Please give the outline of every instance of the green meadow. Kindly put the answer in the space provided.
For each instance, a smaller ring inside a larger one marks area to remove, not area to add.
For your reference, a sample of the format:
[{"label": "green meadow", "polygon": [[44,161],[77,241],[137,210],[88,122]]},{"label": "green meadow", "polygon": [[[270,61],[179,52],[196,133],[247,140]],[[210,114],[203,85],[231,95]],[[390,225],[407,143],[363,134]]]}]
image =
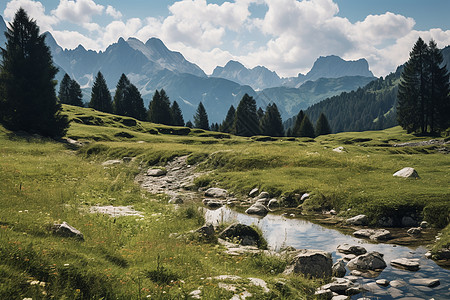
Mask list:
[{"label": "green meadow", "polygon": [[[380,217],[412,212],[439,229],[449,224],[450,190],[450,159],[438,150],[441,146],[388,148],[390,144],[430,139],[407,134],[398,127],[381,131],[335,134],[311,139],[297,138],[237,137],[226,134],[159,125],[97,112],[91,109],[68,106],[62,106],[72,121],[67,136],[85,144],[79,149],[63,143],[9,131],[0,126],[0,299],[48,299],[188,299],[190,292],[201,287],[204,299],[230,298],[234,293],[217,287],[217,282],[205,278],[225,274],[239,275],[244,278],[240,285],[252,293],[256,299],[280,299],[307,298],[322,282],[281,274],[285,263],[280,259],[269,259],[263,255],[227,256],[218,244],[178,235],[200,227],[205,222],[197,208],[201,203],[186,203],[177,208],[167,203],[167,196],[148,194],[133,181],[140,171],[152,166],[161,166],[176,156],[189,155],[188,161],[202,171],[213,171],[195,180],[196,186],[216,186],[226,188],[237,197],[244,197],[254,186],[284,200],[284,205],[294,207],[301,206],[305,214],[334,209],[343,217],[364,213],[368,215],[374,226]],[[144,215],[112,218],[106,215],[89,213],[89,206],[98,205],[131,205]],[[51,225],[65,221],[84,233],[85,242],[54,236],[49,229]],[[404,167],[415,167],[421,178],[416,180],[396,178],[391,175]],[[266,294],[246,281],[249,276],[267,280],[271,292]],[[109,159],[118,159],[135,156],[134,162],[104,168],[101,163]],[[450,245],[448,226],[439,242],[439,247]],[[310,199],[301,204],[298,200],[298,194],[311,193]],[[344,152],[338,153],[332,149],[344,146]],[[287,284],[279,285],[281,279]]]}]

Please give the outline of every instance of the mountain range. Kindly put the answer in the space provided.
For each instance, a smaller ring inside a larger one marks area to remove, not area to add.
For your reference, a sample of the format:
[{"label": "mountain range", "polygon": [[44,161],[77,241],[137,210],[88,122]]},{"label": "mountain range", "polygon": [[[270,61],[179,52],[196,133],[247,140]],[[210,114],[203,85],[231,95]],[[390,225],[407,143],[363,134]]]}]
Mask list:
[{"label": "mountain range", "polygon": [[[51,34],[46,32],[46,42],[51,50],[55,65],[60,69],[56,79],[60,82],[65,73],[78,81],[82,88],[84,101],[88,102],[90,98],[90,89],[98,71],[102,72],[112,93],[122,73],[126,74],[130,81],[138,87],[147,107],[156,89],[164,89],[172,101],[176,100],[182,109],[185,121],[192,120],[199,102],[202,101],[207,111],[210,122],[221,122],[231,104],[236,107],[245,92],[255,98],[258,106],[264,109],[269,102],[276,103],[284,119],[297,114],[300,109],[304,109],[325,98],[363,86],[374,78],[365,59],[354,61],[346,61],[336,56],[320,57],[306,75],[300,74],[296,77],[288,78],[281,78],[273,71],[261,66],[249,69],[237,61],[230,61],[223,67],[217,67],[210,77],[197,65],[188,61],[181,53],[169,50],[160,39],[151,38],[144,43],[136,38],[120,39],[102,51],[87,50],[81,45],[74,49],[64,49],[59,46]],[[6,25],[0,15],[0,32],[6,31]],[[2,48],[6,41],[4,35],[0,33],[0,45]]]}]

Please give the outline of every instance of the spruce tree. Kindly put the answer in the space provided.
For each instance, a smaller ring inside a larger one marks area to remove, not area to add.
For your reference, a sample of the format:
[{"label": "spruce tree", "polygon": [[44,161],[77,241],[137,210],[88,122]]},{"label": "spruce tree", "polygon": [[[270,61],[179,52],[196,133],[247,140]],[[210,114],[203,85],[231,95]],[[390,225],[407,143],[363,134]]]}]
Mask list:
[{"label": "spruce tree", "polygon": [[128,98],[126,100],[125,105],[129,106],[129,110],[127,116],[129,116],[135,118],[139,120],[145,120],[146,118],[146,110],[145,108],[143,99],[138,89],[134,84],[130,84],[128,88]]},{"label": "spruce tree", "polygon": [[281,117],[278,109],[275,103],[271,104],[269,104],[266,109],[266,111],[263,117],[262,116],[261,124],[262,134],[264,135],[278,137],[284,136],[284,130]]},{"label": "spruce tree", "polygon": [[427,115],[428,113],[428,125],[429,123],[431,133],[440,132],[445,130],[450,127],[450,93],[449,74],[445,65],[441,67],[443,60],[442,52],[437,47],[437,45],[433,39],[429,43],[429,53],[428,57],[430,77],[429,80],[429,92],[430,94]]},{"label": "spruce tree", "polygon": [[167,95],[163,89],[159,90],[161,91],[156,90],[152,100],[149,105],[149,121],[155,123],[170,125],[171,123],[170,101]]},{"label": "spruce tree", "polygon": [[60,84],[58,96],[60,103],[65,104],[70,104],[70,95],[71,83],[72,81],[69,75],[67,74],[65,74]]},{"label": "spruce tree", "polygon": [[209,130],[209,123],[208,118],[205,107],[203,106],[202,102],[200,102],[197,109],[196,113],[194,117],[194,127],[206,130]]},{"label": "spruce tree", "polygon": [[105,80],[101,72],[99,71],[96,76],[92,89],[91,94],[91,99],[88,106],[91,108],[104,112],[111,113],[113,112],[112,101],[111,95],[109,91]]},{"label": "spruce tree", "polygon": [[292,132],[292,136],[296,137],[300,137],[300,127],[302,122],[305,115],[303,111],[304,110],[300,110],[296,117],[294,127],[293,125]]},{"label": "spruce tree", "polygon": [[186,123],[186,127],[191,128],[193,128],[194,127],[191,121],[189,119]]},{"label": "spruce tree", "polygon": [[317,136],[322,135],[326,135],[331,133],[331,129],[328,121],[326,117],[323,113],[321,113],[316,123],[315,135]]},{"label": "spruce tree", "polygon": [[220,131],[225,133],[229,133],[232,131],[234,122],[235,116],[236,111],[233,105],[231,105],[228,111],[225,119],[221,125],[220,126]]},{"label": "spruce tree", "polygon": [[299,131],[299,137],[306,137],[315,138],[315,132],[314,128],[307,115],[305,115],[301,123]]},{"label": "spruce tree", "polygon": [[171,121],[172,125],[177,126],[185,126],[184,120],[181,109],[176,101],[175,100],[172,104],[170,111],[171,111]]},{"label": "spruce tree", "polygon": [[82,99],[82,95],[81,88],[77,81],[75,80],[71,80],[70,84],[69,97],[69,103],[67,103],[71,105],[83,107],[84,105]]},{"label": "spruce tree", "polygon": [[122,74],[116,86],[116,89],[113,101],[113,110],[114,114],[125,116],[129,115],[129,107],[127,107],[127,103],[126,103],[129,97],[129,87],[131,83],[128,79],[125,74],[122,73]]},{"label": "spruce tree", "polygon": [[13,21],[5,33],[6,39],[5,49],[1,49],[0,78],[0,120],[4,126],[12,130],[21,130],[46,136],[59,137],[64,135],[68,126],[67,116],[61,114],[61,106],[56,96],[54,78],[58,70],[53,64],[52,58],[49,47],[45,43],[45,35],[41,34],[35,21],[30,19],[24,9],[20,8],[16,13]]},{"label": "spruce tree", "polygon": [[397,115],[399,124],[409,133],[412,132],[420,132],[424,133],[426,131],[425,116],[427,97],[426,89],[428,85],[427,60],[428,47],[423,40],[419,38],[410,53],[410,58],[406,63],[401,77],[401,81],[399,85],[398,98]]},{"label": "spruce tree", "polygon": [[252,97],[247,94],[245,94],[241,100],[236,110],[236,115],[235,120],[233,126],[233,133],[240,136],[252,136],[260,134],[260,129],[259,122],[256,109],[256,102]]}]

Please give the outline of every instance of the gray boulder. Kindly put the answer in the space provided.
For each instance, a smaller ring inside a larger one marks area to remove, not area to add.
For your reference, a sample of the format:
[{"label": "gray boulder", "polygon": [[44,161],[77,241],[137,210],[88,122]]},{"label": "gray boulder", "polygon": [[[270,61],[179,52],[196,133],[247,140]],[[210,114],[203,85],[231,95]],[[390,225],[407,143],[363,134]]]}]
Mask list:
[{"label": "gray boulder", "polygon": [[417,172],[414,168],[408,167],[406,167],[398,171],[393,174],[394,177],[411,178],[420,178]]},{"label": "gray boulder", "polygon": [[184,202],[182,198],[178,196],[175,196],[171,198],[168,203],[171,204],[183,204]]},{"label": "gray boulder", "polygon": [[163,169],[156,168],[152,168],[148,170],[146,174],[148,176],[157,177],[162,176],[167,174],[167,170]]},{"label": "gray boulder", "polygon": [[226,198],[227,196],[227,190],[219,188],[210,188],[205,191],[205,195],[206,197],[221,198]]},{"label": "gray boulder", "polygon": [[256,246],[261,243],[261,238],[259,234],[255,229],[250,226],[238,223],[231,225],[224,230],[220,233],[219,238],[226,240],[237,240],[241,245],[246,246]]},{"label": "gray boulder", "polygon": [[341,253],[348,254],[361,255],[367,253],[367,251],[364,247],[355,245],[350,245],[346,243],[340,245],[338,245],[337,250],[337,251]]},{"label": "gray boulder", "polygon": [[244,212],[251,215],[266,216],[269,211],[267,207],[262,204],[258,203],[255,203]]},{"label": "gray boulder", "polygon": [[333,263],[332,270],[332,276],[335,277],[341,278],[345,276],[346,272],[345,266],[345,262],[342,260],[338,260],[334,265]]},{"label": "gray boulder", "polygon": [[346,220],[346,224],[351,225],[360,226],[364,226],[368,225],[368,217],[365,215],[357,215],[357,216],[350,218]]},{"label": "gray boulder", "polygon": [[381,286],[387,286],[389,285],[389,281],[385,279],[378,279],[377,281],[376,279],[376,284],[380,285]]},{"label": "gray boulder", "polygon": [[310,276],[320,278],[330,277],[332,273],[332,262],[331,253],[319,250],[313,250],[305,249],[303,250],[299,250],[296,255],[285,269],[284,274],[302,274],[305,276]]},{"label": "gray boulder", "polygon": [[269,202],[269,198],[262,198],[264,199],[259,199],[255,202],[258,204],[261,204],[265,206],[267,206]]},{"label": "gray boulder", "polygon": [[399,258],[391,261],[390,264],[394,267],[411,271],[416,271],[420,269],[420,265],[418,261],[414,259],[400,258]]},{"label": "gray boulder", "polygon": [[325,290],[330,290],[335,293],[342,294],[346,293],[348,289],[356,286],[355,283],[350,280],[343,278],[335,278],[331,283],[323,285],[323,286],[319,288]]},{"label": "gray boulder", "polygon": [[364,270],[362,271],[369,270],[375,271],[380,270],[386,268],[386,263],[383,258],[383,256],[381,253],[373,251],[357,257],[349,261],[347,265],[349,269]]},{"label": "gray boulder", "polygon": [[80,240],[84,240],[84,237],[82,233],[78,230],[67,223],[63,222],[62,224],[54,224],[51,229],[54,235],[56,235],[62,237],[72,237]]}]

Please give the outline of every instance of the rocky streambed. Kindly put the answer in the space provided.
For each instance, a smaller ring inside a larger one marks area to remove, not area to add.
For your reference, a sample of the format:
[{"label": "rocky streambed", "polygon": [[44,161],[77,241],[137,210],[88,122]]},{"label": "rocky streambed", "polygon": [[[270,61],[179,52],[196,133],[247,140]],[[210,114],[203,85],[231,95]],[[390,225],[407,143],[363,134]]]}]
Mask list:
[{"label": "rocky streambed", "polygon": [[[170,198],[169,203],[180,204],[186,201],[204,201],[206,222],[215,226],[224,223],[236,223],[256,226],[261,229],[268,244],[267,255],[279,255],[281,250],[293,251],[291,257],[295,257],[286,271],[300,269],[305,257],[324,262],[325,266],[334,277],[332,282],[316,291],[326,299],[432,299],[450,299],[450,271],[440,267],[434,261],[427,258],[427,249],[419,243],[413,243],[415,246],[404,246],[384,242],[393,238],[387,230],[374,230],[365,227],[365,223],[359,219],[350,226],[357,226],[351,232],[359,230],[358,234],[350,234],[317,224],[294,214],[286,213],[282,215],[269,213],[271,209],[277,208],[280,204],[277,199],[271,199],[267,193],[250,192],[250,197],[241,201],[232,197],[224,190],[219,188],[197,191],[193,191],[193,179],[202,174],[195,173],[194,167],[187,164],[186,157],[178,157],[163,168],[151,169],[137,176],[136,181],[144,188],[153,193],[167,193]],[[226,253],[230,255],[241,255],[249,251],[260,251],[252,245],[242,246],[220,240],[227,249]],[[246,212],[239,212],[230,208],[237,204],[247,206]],[[422,228],[416,227],[417,232],[421,232]],[[204,229],[213,233],[214,229]],[[314,253],[313,249],[321,250]]]}]

